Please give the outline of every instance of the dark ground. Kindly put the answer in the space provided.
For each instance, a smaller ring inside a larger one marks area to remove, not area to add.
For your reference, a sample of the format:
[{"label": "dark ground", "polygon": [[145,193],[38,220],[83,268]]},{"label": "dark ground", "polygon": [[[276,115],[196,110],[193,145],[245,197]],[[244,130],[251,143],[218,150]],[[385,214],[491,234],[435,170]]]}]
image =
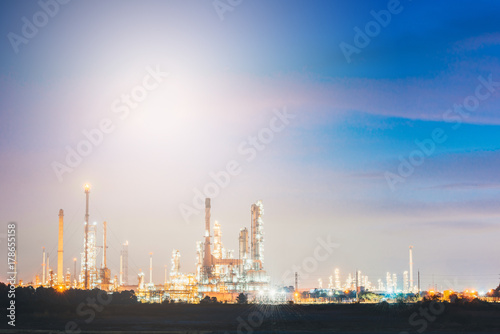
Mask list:
[{"label": "dark ground", "polygon": [[[246,305],[224,304],[193,305],[187,304],[165,304],[105,305],[95,313],[95,319],[90,319],[94,312],[88,306],[82,307],[77,311],[78,305],[26,305],[16,310],[16,324],[15,331],[5,331],[13,328],[7,325],[7,318],[3,319],[0,329],[2,333],[64,333],[67,324],[75,326],[73,331],[67,329],[66,333],[92,333],[149,333],[200,332],[225,333],[282,333],[398,333],[402,332],[417,333],[429,333],[483,332],[500,333],[500,304],[488,304],[477,301],[465,304],[441,304],[428,302],[416,304],[341,304],[307,305]],[[46,330],[40,332],[32,330]]]}]

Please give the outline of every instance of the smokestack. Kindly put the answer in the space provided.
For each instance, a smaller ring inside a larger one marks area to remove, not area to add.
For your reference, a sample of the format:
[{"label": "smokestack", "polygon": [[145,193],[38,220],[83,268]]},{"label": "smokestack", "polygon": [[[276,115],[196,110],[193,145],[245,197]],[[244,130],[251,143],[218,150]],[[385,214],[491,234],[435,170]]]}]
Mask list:
[{"label": "smokestack", "polygon": [[123,284],[123,254],[120,254],[120,278],[119,283],[121,287]]},{"label": "smokestack", "polygon": [[85,267],[84,276],[84,288],[88,290],[88,237],[89,215],[89,194],[90,188],[89,184],[85,184],[84,189],[84,191],[86,195],[86,204],[85,225],[85,245],[84,250],[85,260],[84,269]]},{"label": "smokestack", "polygon": [[413,267],[412,252],[413,246],[409,246],[409,275],[410,287],[409,291],[412,292],[413,292],[414,288],[413,277]]},{"label": "smokestack", "polygon": [[76,286],[78,286],[77,270],[77,258],[75,258],[73,259],[74,263],[74,279],[76,282]]},{"label": "smokestack", "polygon": [[107,223],[105,220],[103,223],[103,267],[106,268],[107,268],[107,260],[106,251],[107,247],[106,242],[107,236],[106,238],[107,232]]},{"label": "smokestack", "polygon": [[243,228],[240,230],[239,243],[239,259],[241,260],[240,269],[240,274],[243,274],[246,262],[248,258],[249,254],[249,245],[248,232],[247,228]]},{"label": "smokestack", "polygon": [[210,198],[206,198],[205,203],[205,227],[206,231],[205,233],[205,237],[209,237],[210,235],[210,223],[211,213],[210,211],[211,207]]},{"label": "smokestack", "polygon": [[62,209],[60,209],[59,212],[59,227],[58,248],[58,258],[57,277],[57,281],[58,285],[63,285],[64,283],[63,270],[63,221],[64,213]]},{"label": "smokestack", "polygon": [[153,254],[151,251],[150,256],[150,283],[152,286],[153,282],[152,278],[153,272],[153,260],[152,256]]},{"label": "smokestack", "polygon": [[45,247],[41,247],[43,248],[42,263],[42,286],[44,286],[46,281],[46,258]]},{"label": "smokestack", "polygon": [[251,257],[253,261],[253,265],[255,270],[262,270],[262,268],[264,257],[264,247],[263,224],[262,215],[264,214],[263,205],[262,201],[260,200],[251,206]]},{"label": "smokestack", "polygon": [[126,241],[122,246],[120,262],[121,264],[120,275],[121,273],[120,281],[123,285],[127,285],[129,284],[128,277],[129,279],[128,270],[128,241]]},{"label": "smokestack", "polygon": [[212,257],[210,237],[210,229],[211,207],[210,198],[206,198],[205,203],[205,232],[204,255],[204,259],[203,264],[205,268],[205,274],[209,274],[209,267],[211,267],[212,263]]},{"label": "smokestack", "polygon": [[50,275],[50,257],[49,253],[47,253],[46,258],[46,275],[47,275],[49,279],[49,283],[51,278]]}]

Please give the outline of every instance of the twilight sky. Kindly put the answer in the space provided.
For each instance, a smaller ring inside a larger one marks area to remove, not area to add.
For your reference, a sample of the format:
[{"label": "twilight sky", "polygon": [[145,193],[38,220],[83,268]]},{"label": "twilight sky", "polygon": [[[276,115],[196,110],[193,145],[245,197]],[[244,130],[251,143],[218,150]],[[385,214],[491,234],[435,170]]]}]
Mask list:
[{"label": "twilight sky", "polygon": [[[147,273],[149,252],[154,252],[155,283],[163,283],[163,266],[169,264],[172,249],[180,249],[182,271],[194,272],[196,242],[203,237],[204,215],[192,203],[197,191],[203,192],[213,176],[235,164],[237,170],[212,198],[212,219],[221,222],[224,246],[237,250],[238,229],[250,225],[250,205],[261,198],[265,207],[265,266],[276,284],[293,284],[285,273],[308,262],[321,238],[329,237],[340,245],[314,270],[301,278],[301,287],[316,287],[318,277],[326,282],[337,266],[343,276],[359,268],[374,283],[388,272],[401,274],[408,269],[408,246],[413,244],[415,269],[421,269],[423,289],[434,281],[440,287],[489,289],[498,286],[500,218],[500,29],[500,3],[495,1],[341,1],[245,0],[216,8],[211,0],[187,1],[73,1],[55,6],[53,0],[8,1],[0,5],[0,221],[18,223],[19,277],[30,282],[41,270],[42,247],[47,247],[54,270],[57,260],[58,209],[65,209],[65,267],[72,267],[72,259],[83,250],[84,182],[91,183],[90,221],[109,222],[109,264],[113,276],[118,272],[120,244],[130,241],[130,278],[133,283],[140,268]],[[6,263],[1,262],[0,280],[5,281]],[[94,144],[86,145],[86,133],[93,133]],[[88,152],[79,159],[69,152]]]}]

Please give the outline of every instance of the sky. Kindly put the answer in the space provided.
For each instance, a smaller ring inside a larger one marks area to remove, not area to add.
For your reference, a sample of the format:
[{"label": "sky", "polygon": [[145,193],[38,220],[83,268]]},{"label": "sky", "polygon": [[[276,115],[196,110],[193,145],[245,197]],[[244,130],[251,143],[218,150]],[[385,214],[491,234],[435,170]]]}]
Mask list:
[{"label": "sky", "polygon": [[[423,290],[434,282],[440,288],[488,290],[497,286],[499,281],[500,187],[500,34],[498,22],[500,3],[493,1],[365,1],[275,0],[209,1],[9,1],[0,3],[0,221],[17,223],[18,277],[26,282],[41,274],[42,246],[49,252],[51,267],[56,268],[58,209],[65,210],[64,268],[71,268],[82,251],[85,207],[84,183],[90,183],[90,221],[97,222],[99,239],[103,220],[108,223],[108,264],[114,276],[119,270],[119,252],[124,241],[129,241],[130,281],[136,283],[138,271],[148,271],[150,251],[154,253],[154,282],[161,283],[173,249],[181,251],[181,272],[195,271],[196,244],[204,234],[204,210],[200,210],[197,198],[212,197],[212,219],[221,223],[224,247],[237,250],[239,229],[250,226],[250,205],[261,199],[265,207],[265,267],[275,284],[293,284],[289,271],[300,271],[300,286],[314,288],[338,267],[344,280],[348,273],[360,269],[374,284],[389,272],[401,275],[408,267],[408,246],[413,245],[415,271],[420,270]],[[324,259],[313,254],[326,240],[337,245]],[[6,260],[1,263],[0,281],[6,280]],[[1,233],[2,252],[6,252],[5,231]]]}]

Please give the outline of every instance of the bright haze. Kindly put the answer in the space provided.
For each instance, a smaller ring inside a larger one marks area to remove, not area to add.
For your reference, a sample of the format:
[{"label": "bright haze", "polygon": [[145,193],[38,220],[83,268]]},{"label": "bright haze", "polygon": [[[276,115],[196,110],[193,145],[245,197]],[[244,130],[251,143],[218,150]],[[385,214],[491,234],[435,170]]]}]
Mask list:
[{"label": "bright haze", "polygon": [[[42,246],[49,252],[51,268],[57,268],[58,209],[65,210],[65,272],[83,250],[85,202],[84,183],[90,183],[90,221],[98,223],[98,245],[102,245],[102,221],[108,223],[108,264],[113,276],[118,273],[121,244],[128,240],[130,281],[135,284],[140,269],[149,281],[149,252],[153,252],[154,282],[161,285],[173,248],[181,251],[181,272],[195,271],[196,243],[204,237],[204,212],[192,204],[197,191],[211,190],[212,223],[216,220],[222,225],[222,240],[226,248],[237,250],[239,229],[250,226],[250,206],[260,199],[264,204],[265,254],[264,266],[276,284],[292,285],[291,275],[284,275],[312,257],[321,237],[340,245],[310,273],[299,278],[301,287],[317,287],[319,277],[325,284],[338,266],[343,279],[358,268],[374,283],[388,272],[401,274],[408,269],[408,246],[414,246],[414,271],[420,270],[423,290],[434,282],[441,288],[491,289],[497,286],[500,225],[500,53],[500,2],[486,1],[335,1],[247,0],[216,8],[212,1],[74,1],[49,8],[51,15],[36,15],[44,10],[37,1],[2,1],[0,5],[0,187],[0,215],[5,235],[8,222],[17,222],[19,278],[28,283],[41,273]],[[228,176],[223,172],[234,161],[238,172]],[[6,261],[0,263],[0,280],[6,281]],[[217,174],[220,186],[210,185]]]}]

